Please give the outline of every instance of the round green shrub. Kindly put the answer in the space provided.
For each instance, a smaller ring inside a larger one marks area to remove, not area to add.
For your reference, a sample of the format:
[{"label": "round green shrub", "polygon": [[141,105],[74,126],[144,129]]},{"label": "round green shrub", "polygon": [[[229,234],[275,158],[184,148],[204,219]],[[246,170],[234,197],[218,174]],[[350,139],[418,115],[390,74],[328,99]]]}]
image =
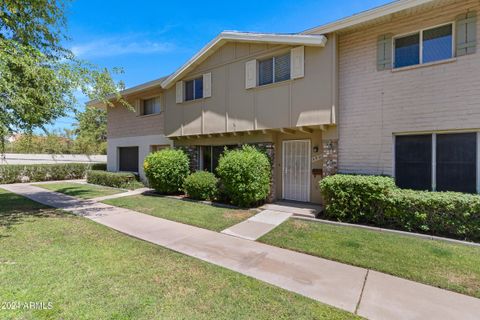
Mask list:
[{"label": "round green shrub", "polygon": [[258,202],[266,199],[269,193],[270,188],[271,170],[270,162],[266,154],[251,146],[244,146],[240,149],[227,151],[221,156],[217,169],[217,172],[221,181],[222,187],[231,200],[232,203],[243,207],[247,207]]},{"label": "round green shrub", "polygon": [[158,192],[165,194],[174,194],[181,191],[185,179],[189,173],[189,160],[187,155],[182,150],[170,149],[166,149],[150,154],[145,158],[144,165],[144,170],[150,186]]},{"label": "round green shrub", "polygon": [[193,173],[186,178],[184,184],[184,190],[186,194],[190,197],[194,199],[201,200],[213,200],[217,197],[218,191],[218,180],[213,173],[205,171],[198,171]]}]

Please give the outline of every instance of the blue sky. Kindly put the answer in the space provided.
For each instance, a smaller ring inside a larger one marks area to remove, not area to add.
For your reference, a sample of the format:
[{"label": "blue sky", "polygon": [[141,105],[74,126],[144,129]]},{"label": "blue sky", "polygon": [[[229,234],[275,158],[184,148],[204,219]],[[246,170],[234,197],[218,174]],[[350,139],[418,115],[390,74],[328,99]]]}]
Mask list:
[{"label": "blue sky", "polygon": [[[78,57],[107,68],[122,67],[125,73],[120,77],[129,87],[167,75],[173,72],[221,31],[229,30],[265,32],[298,32],[342,18],[389,2],[384,0],[340,1],[313,0],[241,1],[235,3],[230,1],[172,1],[76,0],[67,8],[68,24],[67,32],[71,39],[67,45]],[[72,118],[61,118],[51,128],[59,129],[71,127]]]}]

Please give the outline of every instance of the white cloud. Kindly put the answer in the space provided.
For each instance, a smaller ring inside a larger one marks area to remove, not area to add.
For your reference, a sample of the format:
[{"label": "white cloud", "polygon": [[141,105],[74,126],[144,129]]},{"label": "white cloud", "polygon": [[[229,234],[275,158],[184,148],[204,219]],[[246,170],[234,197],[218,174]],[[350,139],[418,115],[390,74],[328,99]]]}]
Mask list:
[{"label": "white cloud", "polygon": [[71,51],[78,57],[84,58],[116,56],[130,54],[147,54],[167,52],[171,51],[176,47],[172,44],[167,42],[159,42],[139,39],[142,35],[130,35],[128,36],[103,38],[94,40],[90,42],[78,44],[71,47]]}]

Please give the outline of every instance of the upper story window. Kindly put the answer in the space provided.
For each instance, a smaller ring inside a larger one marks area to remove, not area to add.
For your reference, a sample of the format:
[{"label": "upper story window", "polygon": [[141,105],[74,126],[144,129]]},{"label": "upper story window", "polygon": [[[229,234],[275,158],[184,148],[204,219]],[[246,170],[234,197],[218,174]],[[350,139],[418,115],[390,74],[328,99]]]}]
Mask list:
[{"label": "upper story window", "polygon": [[161,98],[157,97],[156,98],[146,99],[142,101],[142,115],[146,115],[157,114],[161,112],[161,104],[160,99]]},{"label": "upper story window", "polygon": [[200,78],[192,79],[194,80],[185,81],[185,101],[187,101],[199,99],[203,98],[203,77],[198,77]]},{"label": "upper story window", "polygon": [[277,56],[272,57],[268,59],[262,60],[258,62],[258,68],[259,72],[258,77],[258,82],[260,86],[277,82],[285,81],[290,79],[290,51],[289,53]]},{"label": "upper story window", "polygon": [[453,57],[453,24],[448,24],[442,26],[424,30],[411,34],[394,38],[394,67],[398,68],[449,59]]}]

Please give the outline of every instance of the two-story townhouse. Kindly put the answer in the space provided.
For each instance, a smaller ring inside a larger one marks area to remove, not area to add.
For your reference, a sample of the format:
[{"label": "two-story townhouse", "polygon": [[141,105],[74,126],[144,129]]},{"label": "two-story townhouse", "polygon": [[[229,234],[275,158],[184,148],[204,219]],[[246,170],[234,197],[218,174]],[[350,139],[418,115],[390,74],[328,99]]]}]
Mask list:
[{"label": "two-story townhouse", "polygon": [[[109,170],[135,169],[125,167],[124,162],[137,162],[136,171],[141,172],[142,159],[149,151],[171,144],[184,148],[190,156],[192,169],[214,171],[223,150],[245,144],[254,144],[266,150],[272,161],[272,199],[322,202],[317,184],[324,176],[339,172],[393,175],[400,186],[419,189],[475,192],[480,190],[478,133],[480,129],[480,59],[476,51],[479,34],[476,13],[480,7],[479,0],[402,0],[297,34],[285,35],[226,32],[219,35],[172,75],[132,89],[124,94],[135,104],[135,114],[120,108],[109,108]],[[159,107],[144,107],[152,97],[158,101]]]},{"label": "two-story townhouse", "polygon": [[194,170],[206,170],[214,172],[220,155],[225,148],[233,148],[243,144],[252,144],[266,150],[272,162],[272,180],[271,199],[282,199],[319,202],[318,182],[322,175],[323,163],[323,145],[335,124],[336,85],[335,56],[335,41],[328,41],[324,35],[293,35],[234,33],[225,32],[215,39],[190,61],[164,81],[161,85],[165,88],[166,104],[165,116],[168,120],[165,127],[165,133],[178,146],[187,149]]}]

